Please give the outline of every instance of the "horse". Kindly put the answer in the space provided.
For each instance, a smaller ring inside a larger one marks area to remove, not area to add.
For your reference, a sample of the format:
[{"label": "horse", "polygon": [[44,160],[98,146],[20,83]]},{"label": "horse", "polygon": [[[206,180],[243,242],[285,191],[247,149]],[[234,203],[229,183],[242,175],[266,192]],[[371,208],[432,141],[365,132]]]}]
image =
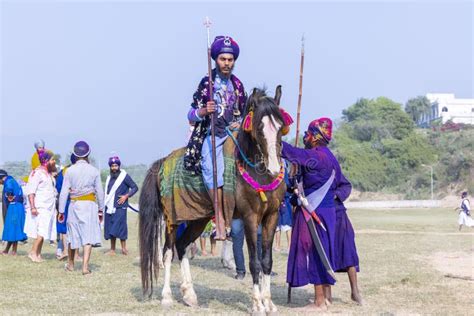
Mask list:
[{"label": "horse", "polygon": [[[271,296],[272,246],[278,218],[278,210],[286,191],[286,185],[284,179],[284,166],[281,159],[281,143],[282,135],[287,128],[284,110],[280,109],[281,86],[277,86],[274,98],[267,95],[264,90],[255,88],[245,104],[243,124],[236,137],[230,136],[235,143],[235,162],[237,171],[235,173],[235,207],[233,217],[243,219],[250,262],[250,271],[253,279],[252,310],[253,314],[276,313],[277,309],[272,301]],[[159,172],[167,158],[163,158],[153,163],[147,173],[141,191],[139,199],[140,210],[139,215],[139,239],[141,278],[143,294],[152,296],[154,283],[157,279],[160,267],[159,257],[162,234],[162,219],[172,218],[175,214],[163,207],[159,182],[164,181]],[[177,224],[169,225],[165,232],[165,242],[163,248],[164,282],[161,302],[162,306],[168,308],[174,304],[170,284],[173,250],[175,246],[181,267],[182,283],[180,288],[184,303],[192,307],[198,306],[197,296],[193,287],[189,261],[191,256],[190,244],[200,236],[210,218],[212,214],[187,221],[187,226],[180,239],[176,238]],[[261,263],[257,252],[257,228],[262,225],[262,256]]]}]

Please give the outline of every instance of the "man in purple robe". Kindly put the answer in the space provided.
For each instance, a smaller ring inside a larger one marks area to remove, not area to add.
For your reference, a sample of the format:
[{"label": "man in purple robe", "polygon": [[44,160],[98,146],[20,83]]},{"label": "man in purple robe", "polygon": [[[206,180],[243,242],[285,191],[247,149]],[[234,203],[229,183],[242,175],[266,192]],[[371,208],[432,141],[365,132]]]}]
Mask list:
[{"label": "man in purple robe", "polygon": [[[363,302],[358,288],[357,279],[357,272],[359,272],[359,260],[356,247],[354,230],[348,216],[343,202],[349,197],[352,189],[352,185],[343,174],[340,178],[336,185],[335,196],[336,218],[335,258],[334,269],[337,272],[347,272],[348,274],[351,287],[351,299],[361,305]],[[330,291],[326,295],[331,303],[332,301],[332,297]]]},{"label": "man in purple robe", "polygon": [[184,157],[184,165],[186,169],[196,174],[202,174],[204,182],[211,197],[214,197],[214,186],[212,160],[211,129],[211,116],[216,112],[215,122],[217,173],[217,182],[219,205],[215,212],[219,214],[220,221],[216,223],[216,240],[226,240],[225,226],[230,227],[231,219],[226,217],[224,222],[222,188],[224,184],[224,165],[223,146],[228,135],[227,128],[235,129],[239,127],[246,101],[246,95],[242,83],[232,72],[240,51],[238,44],[230,36],[217,36],[211,47],[211,55],[216,64],[216,68],[212,72],[213,94],[211,99],[209,95],[209,80],[208,75],[202,79],[193,97],[191,108],[188,113],[188,119],[194,126]]},{"label": "man in purple robe", "polygon": [[[283,141],[282,157],[299,166],[305,196],[309,198],[318,194],[317,198],[320,202],[308,211],[315,211],[325,228],[324,230],[319,224],[315,225],[320,241],[332,267],[334,267],[335,251],[334,247],[336,220],[335,201],[334,196],[342,175],[338,161],[327,146],[332,138],[332,121],[328,118],[321,118],[311,122],[304,136],[305,149],[296,148]],[[312,311],[327,310],[325,292],[329,291],[330,286],[335,284],[335,279],[327,272],[312,240],[309,228],[299,205],[294,213],[292,237],[287,269],[287,283],[292,287],[300,287],[309,284],[313,284],[315,288],[315,298],[313,303],[305,307],[303,311]]]}]

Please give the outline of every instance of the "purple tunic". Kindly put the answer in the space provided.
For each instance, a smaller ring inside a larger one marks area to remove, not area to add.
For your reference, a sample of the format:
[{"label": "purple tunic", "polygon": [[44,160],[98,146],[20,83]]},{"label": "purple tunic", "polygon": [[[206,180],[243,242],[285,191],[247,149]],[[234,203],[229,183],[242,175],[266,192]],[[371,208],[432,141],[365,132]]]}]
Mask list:
[{"label": "purple tunic", "polygon": [[335,255],[334,270],[337,272],[347,272],[348,267],[356,267],[357,272],[359,272],[359,260],[355,243],[355,236],[353,228],[346,212],[346,209],[343,203],[350,195],[352,188],[351,183],[342,175],[339,182],[336,183],[337,187],[335,191],[336,201],[335,199],[336,209]]},{"label": "purple tunic", "polygon": [[[299,164],[304,187],[305,195],[308,195],[315,191],[325,184],[331,176],[333,169],[336,172],[334,181],[326,195],[316,211],[326,229],[325,232],[319,225],[315,225],[319,237],[332,266],[334,267],[334,255],[336,215],[334,198],[336,187],[336,183],[340,181],[341,175],[340,167],[338,161],[327,147],[319,147],[311,149],[300,149],[283,142],[283,147],[282,156],[291,162]],[[297,287],[304,286],[310,283],[316,285],[328,284],[332,285],[336,282],[326,271],[321,261],[313,244],[309,230],[299,206],[294,214],[292,238],[287,269],[287,283],[292,287]]]}]

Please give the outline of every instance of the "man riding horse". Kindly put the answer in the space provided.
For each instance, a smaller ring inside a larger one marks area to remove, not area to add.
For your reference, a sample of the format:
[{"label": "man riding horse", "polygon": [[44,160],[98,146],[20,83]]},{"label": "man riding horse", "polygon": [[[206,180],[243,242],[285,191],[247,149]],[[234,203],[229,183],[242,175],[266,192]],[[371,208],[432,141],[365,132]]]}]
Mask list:
[{"label": "man riding horse", "polygon": [[[223,205],[224,163],[223,146],[228,136],[226,128],[237,129],[239,127],[247,97],[242,83],[232,72],[240,51],[238,44],[230,36],[217,36],[211,47],[211,55],[216,64],[216,68],[212,70],[213,97],[210,101],[208,92],[209,84],[209,77],[205,76],[200,82],[197,90],[194,94],[191,108],[188,113],[188,120],[195,125],[185,153],[184,162],[185,168],[197,174],[202,174],[204,183],[212,200],[214,194],[214,186],[218,189],[218,208],[214,211],[218,213],[216,227],[216,240],[226,240],[226,228],[230,227],[231,218],[224,218]],[[217,168],[217,186],[214,185],[212,156],[213,152],[211,137],[211,121],[210,116],[217,112],[214,129],[216,141],[215,145]]]}]

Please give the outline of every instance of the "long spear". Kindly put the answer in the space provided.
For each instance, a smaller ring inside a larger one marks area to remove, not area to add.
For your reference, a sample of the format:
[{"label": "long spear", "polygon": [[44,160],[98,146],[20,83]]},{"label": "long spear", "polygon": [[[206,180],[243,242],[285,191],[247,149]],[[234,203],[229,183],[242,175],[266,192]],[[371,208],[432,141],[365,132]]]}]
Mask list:
[{"label": "long spear", "polygon": [[303,79],[304,59],[304,48],[305,40],[304,33],[301,40],[302,41],[301,50],[300,70],[299,89],[298,103],[297,112],[297,123],[296,130],[295,147],[298,147],[300,128],[300,123],[301,107],[302,97]]},{"label": "long spear", "polygon": [[[296,133],[295,141],[294,143],[296,148],[298,146],[300,129],[300,121],[301,111],[302,95],[303,81],[304,59],[304,50],[305,38],[303,33],[301,40],[301,49],[300,68],[299,89],[298,101],[297,110],[297,122]],[[288,304],[291,304],[292,290],[291,284],[288,284],[287,301]]]},{"label": "long spear", "polygon": [[[216,219],[216,228],[221,221],[220,217],[218,196],[217,183],[217,168],[216,147],[215,126],[215,122],[216,112],[211,114],[211,137],[212,155],[213,177],[213,203]],[[206,17],[204,24],[207,30],[207,46],[208,68],[208,72],[209,84],[208,89],[209,93],[208,98],[209,101],[213,101],[213,92],[212,71],[210,31],[211,23],[209,17]],[[221,230],[217,229],[217,233]]]}]

